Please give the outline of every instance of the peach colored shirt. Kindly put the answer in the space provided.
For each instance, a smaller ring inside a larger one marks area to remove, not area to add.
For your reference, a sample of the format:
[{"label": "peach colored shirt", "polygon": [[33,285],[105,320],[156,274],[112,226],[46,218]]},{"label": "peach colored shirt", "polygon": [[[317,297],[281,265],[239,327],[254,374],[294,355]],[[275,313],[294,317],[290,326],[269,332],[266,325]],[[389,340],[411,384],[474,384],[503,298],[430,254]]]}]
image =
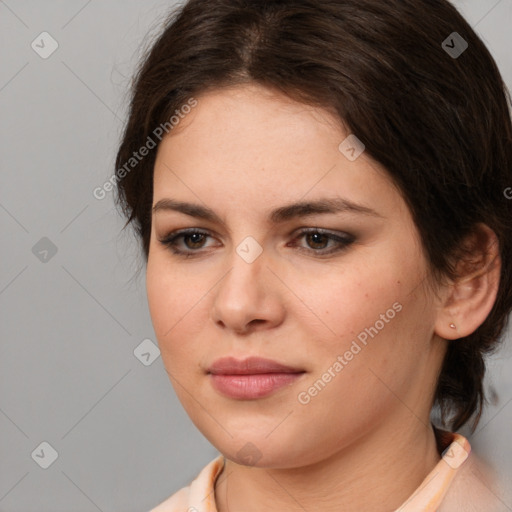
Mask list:
[{"label": "peach colored shirt", "polygon": [[[471,448],[467,439],[460,434],[440,431],[443,437],[442,446],[446,446],[441,459],[416,490],[395,512],[436,512],[443,500],[454,477],[471,452]],[[150,512],[217,512],[214,490],[215,480],[224,467],[224,457],[220,455],[202,469],[197,477],[187,486],[182,488]]]}]

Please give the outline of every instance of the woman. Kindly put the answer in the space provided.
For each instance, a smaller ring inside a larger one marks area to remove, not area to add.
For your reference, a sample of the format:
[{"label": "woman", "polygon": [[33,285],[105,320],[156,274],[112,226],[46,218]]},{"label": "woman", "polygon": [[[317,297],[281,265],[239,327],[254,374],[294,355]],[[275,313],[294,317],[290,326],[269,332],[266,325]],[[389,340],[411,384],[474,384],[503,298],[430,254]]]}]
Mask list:
[{"label": "woman", "polygon": [[194,481],[152,510],[157,511],[410,511],[501,510],[500,490],[492,486],[464,436],[455,432],[468,423],[475,429],[483,407],[484,355],[497,347],[512,306],[512,203],[506,193],[512,183],[512,132],[508,92],[486,47],[452,5],[443,0],[208,0],[191,0],[172,15],[142,63],[135,80],[129,117],[116,160],[119,205],[136,229],[145,257],[149,308],[164,364],[178,397],[195,425],[222,454],[205,467]]}]

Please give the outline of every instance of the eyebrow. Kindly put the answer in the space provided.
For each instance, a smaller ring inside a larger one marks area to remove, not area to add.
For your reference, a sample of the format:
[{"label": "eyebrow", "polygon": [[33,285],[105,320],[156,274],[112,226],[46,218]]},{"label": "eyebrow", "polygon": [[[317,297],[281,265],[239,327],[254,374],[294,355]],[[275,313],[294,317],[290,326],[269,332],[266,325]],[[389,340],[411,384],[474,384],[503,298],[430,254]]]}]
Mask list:
[{"label": "eyebrow", "polygon": [[[319,214],[354,213],[384,218],[384,217],[371,208],[348,200],[343,198],[323,198],[313,201],[303,201],[289,204],[278,208],[271,211],[268,218],[271,224],[277,224],[285,222],[295,218],[300,218]],[[175,199],[165,198],[160,200],[153,206],[152,210],[153,214],[162,211],[173,211],[180,212],[189,216],[224,225],[223,220],[210,208],[196,204],[174,200]]]}]

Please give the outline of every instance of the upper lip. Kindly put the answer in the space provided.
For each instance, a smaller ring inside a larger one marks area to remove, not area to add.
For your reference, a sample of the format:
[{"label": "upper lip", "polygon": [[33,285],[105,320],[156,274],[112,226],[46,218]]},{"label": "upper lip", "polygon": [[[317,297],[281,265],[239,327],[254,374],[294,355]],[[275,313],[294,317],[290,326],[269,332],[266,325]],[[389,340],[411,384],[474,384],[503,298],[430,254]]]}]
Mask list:
[{"label": "upper lip", "polygon": [[208,373],[222,375],[245,375],[254,374],[277,373],[302,373],[304,370],[288,366],[269,359],[257,357],[251,357],[241,360],[231,357],[225,357],[216,360],[208,369]]}]

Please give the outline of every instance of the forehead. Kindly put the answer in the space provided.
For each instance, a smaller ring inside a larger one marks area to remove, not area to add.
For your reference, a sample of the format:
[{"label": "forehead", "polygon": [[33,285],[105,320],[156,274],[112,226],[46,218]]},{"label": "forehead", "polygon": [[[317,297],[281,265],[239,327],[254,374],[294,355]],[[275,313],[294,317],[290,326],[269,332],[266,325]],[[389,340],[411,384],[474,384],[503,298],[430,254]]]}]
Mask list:
[{"label": "forehead", "polygon": [[311,152],[313,145],[318,146],[319,139],[323,139],[325,146],[335,144],[343,137],[339,120],[323,109],[296,102],[284,95],[255,85],[241,85],[239,86],[208,91],[196,98],[197,104],[186,114],[164,139],[160,146],[172,143],[178,152],[181,146],[195,144],[194,152],[188,155],[188,159],[196,157],[205,158],[214,155],[216,160],[220,162],[252,161],[254,166],[278,155],[287,161],[296,158],[298,152],[304,156],[309,153],[318,159],[318,152]]},{"label": "forehead", "polygon": [[180,200],[200,199],[204,203],[221,200],[223,206],[245,202],[247,207],[279,206],[301,199],[313,200],[320,197],[341,195],[354,203],[360,203],[377,210],[388,192],[393,192],[389,176],[380,165],[363,154],[352,162],[338,149],[347,136],[339,120],[323,109],[298,103],[283,95],[252,85],[212,91],[196,97],[198,103],[159,144],[154,176],[155,203],[169,195]]}]

